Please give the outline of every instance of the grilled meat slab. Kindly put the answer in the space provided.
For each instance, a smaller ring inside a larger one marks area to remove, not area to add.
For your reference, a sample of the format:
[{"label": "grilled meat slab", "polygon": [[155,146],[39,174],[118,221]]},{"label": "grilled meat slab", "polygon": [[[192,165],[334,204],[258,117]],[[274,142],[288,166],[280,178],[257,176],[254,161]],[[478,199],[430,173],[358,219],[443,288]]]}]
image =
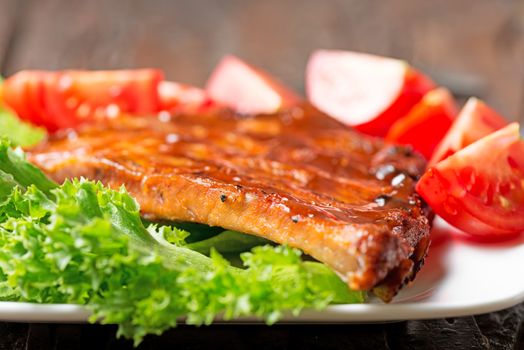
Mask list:
[{"label": "grilled meat slab", "polygon": [[124,185],[140,204],[144,215],[149,218],[196,222],[261,236],[276,242],[296,247],[330,266],[346,280],[352,289],[373,290],[385,301],[389,301],[403,284],[413,278],[425,256],[429,242],[429,211],[414,190],[416,179],[423,173],[425,162],[406,148],[385,144],[381,140],[363,136],[309,106],[302,106],[272,115],[240,116],[226,110],[200,115],[161,115],[157,117],[123,117],[85,126],[81,130],[56,135],[29,152],[29,159],[57,181],[80,176],[101,181],[112,187]]}]

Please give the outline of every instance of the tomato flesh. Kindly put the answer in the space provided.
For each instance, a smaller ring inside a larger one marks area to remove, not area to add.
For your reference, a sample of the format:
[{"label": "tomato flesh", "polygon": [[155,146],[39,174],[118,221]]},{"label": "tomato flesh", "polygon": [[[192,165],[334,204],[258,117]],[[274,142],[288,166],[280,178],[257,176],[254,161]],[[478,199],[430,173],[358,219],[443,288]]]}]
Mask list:
[{"label": "tomato flesh", "polygon": [[15,79],[10,78],[4,81],[3,86],[3,102],[12,109],[23,119],[25,119],[37,125],[43,125],[47,119],[47,114],[43,108],[43,82],[47,76],[47,72],[41,71],[32,71],[31,74],[17,74]]},{"label": "tomato flesh", "polygon": [[148,114],[157,112],[159,108],[158,86],[163,77],[162,71],[154,69],[139,69],[137,70],[98,71],[69,71],[55,72],[33,71],[22,71],[8,78],[4,83],[4,101],[9,106],[23,119],[30,121],[34,124],[46,127],[50,132],[63,128],[74,127],[85,120],[109,114],[127,113],[134,114]]},{"label": "tomato flesh", "polygon": [[404,116],[429,91],[435,87],[432,81],[402,61],[384,57],[346,51],[326,50],[320,50],[313,53],[309,60],[306,75],[306,88],[308,98],[316,107],[344,123],[370,135],[385,136],[390,126],[398,119]]},{"label": "tomato flesh", "polygon": [[73,96],[81,100],[87,101],[94,106],[106,106],[110,104],[114,104],[120,107],[123,112],[135,114],[146,114],[159,109],[158,88],[159,83],[163,80],[163,73],[157,69],[138,69],[134,70],[92,71],[66,71],[61,73],[61,78],[57,81],[62,85],[57,87],[68,92]]},{"label": "tomato flesh", "polygon": [[437,147],[430,161],[430,165],[433,165],[472,143],[491,133],[504,127],[508,124],[506,120],[480,100],[476,98],[470,98],[465,105],[451,126],[449,130]]},{"label": "tomato flesh", "polygon": [[387,141],[395,143],[410,145],[427,159],[431,157],[435,148],[447,132],[456,116],[458,111],[454,99],[446,88],[437,88],[427,93],[420,102],[415,105],[408,114],[395,122],[391,127],[386,137]]},{"label": "tomato flesh", "polygon": [[505,236],[517,234],[524,231],[524,140],[520,139],[518,123],[514,123],[473,143],[430,168],[422,177],[417,184],[417,191],[425,199],[435,212],[452,225],[470,234],[480,236]]},{"label": "tomato flesh", "polygon": [[273,113],[283,108],[296,105],[301,99],[301,98],[273,77],[266,72],[247,63],[234,56],[225,56],[217,66],[211,75],[206,85],[206,91],[210,98],[215,101],[233,109],[238,112],[248,114],[269,113]]}]

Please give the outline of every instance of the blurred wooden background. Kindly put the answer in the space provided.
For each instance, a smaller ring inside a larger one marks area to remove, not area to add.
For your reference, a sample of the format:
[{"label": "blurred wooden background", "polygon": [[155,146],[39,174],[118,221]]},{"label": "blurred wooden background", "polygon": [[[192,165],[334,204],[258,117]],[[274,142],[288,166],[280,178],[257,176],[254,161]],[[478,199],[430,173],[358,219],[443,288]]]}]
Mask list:
[{"label": "blurred wooden background", "polygon": [[54,69],[69,68],[113,68],[150,66],[164,69],[169,79],[201,85],[218,60],[227,53],[233,53],[268,70],[299,91],[303,90],[303,75],[308,56],[315,48],[335,48],[355,50],[403,58],[429,73],[437,81],[452,88],[459,95],[479,95],[512,120],[524,114],[524,0],[438,0],[434,1],[334,0],[300,0],[294,1],[272,0],[198,0],[118,1],[90,0],[0,0],[0,67],[3,75],[30,68]]}]

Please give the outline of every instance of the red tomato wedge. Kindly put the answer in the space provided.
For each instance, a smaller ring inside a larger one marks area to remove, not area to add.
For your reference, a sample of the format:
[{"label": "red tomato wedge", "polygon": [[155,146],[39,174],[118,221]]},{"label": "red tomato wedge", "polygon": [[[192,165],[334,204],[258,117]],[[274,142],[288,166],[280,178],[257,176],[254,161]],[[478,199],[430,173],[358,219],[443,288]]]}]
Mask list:
[{"label": "red tomato wedge", "polygon": [[454,226],[472,235],[487,237],[497,237],[514,235],[524,231],[524,143],[519,134],[519,127],[517,123],[513,123],[473,143],[431,167],[418,182],[416,189],[437,214]]},{"label": "red tomato wedge", "polygon": [[378,136],[385,136],[390,126],[398,119],[402,117],[429,91],[436,86],[432,81],[411,67],[404,61],[372,55],[346,51],[326,50],[320,50],[313,53],[309,60],[306,75],[306,88],[308,98],[316,107],[346,124],[352,126],[365,133]]},{"label": "red tomato wedge", "polygon": [[435,148],[444,136],[450,127],[458,112],[457,107],[453,98],[447,89],[443,88],[437,88],[427,93],[420,102],[415,105],[406,116],[396,121],[390,129],[386,137],[387,141],[395,143],[410,145],[427,159],[431,157]]},{"label": "red tomato wedge", "polygon": [[204,90],[190,85],[167,81],[162,81],[158,87],[158,92],[160,101],[160,109],[167,111],[177,111],[191,109],[197,109],[208,107],[213,105],[213,101],[209,98]]},{"label": "red tomato wedge", "polygon": [[210,98],[215,101],[233,109],[240,113],[273,113],[283,108],[295,105],[302,99],[266,72],[247,63],[234,56],[225,56],[213,71],[206,85],[206,91]]},{"label": "red tomato wedge", "polygon": [[163,77],[162,71],[154,69],[140,69],[136,70],[92,71],[69,71],[55,72],[33,71],[22,71],[7,79],[4,83],[4,102],[15,110],[20,117],[35,124],[43,126],[52,131],[63,128],[73,127],[85,120],[94,117],[117,114],[121,112],[136,114],[146,114],[158,111],[160,106],[158,94],[158,86]]},{"label": "red tomato wedge", "polygon": [[508,124],[506,120],[480,100],[476,98],[470,98],[465,105],[452,125],[449,130],[436,149],[430,161],[430,165],[433,165],[472,143],[493,132],[502,128]]},{"label": "red tomato wedge", "polygon": [[37,125],[43,125],[48,118],[47,113],[43,108],[43,83],[48,77],[48,72],[41,71],[21,72],[3,82],[3,102],[14,111],[23,119],[25,119]]}]

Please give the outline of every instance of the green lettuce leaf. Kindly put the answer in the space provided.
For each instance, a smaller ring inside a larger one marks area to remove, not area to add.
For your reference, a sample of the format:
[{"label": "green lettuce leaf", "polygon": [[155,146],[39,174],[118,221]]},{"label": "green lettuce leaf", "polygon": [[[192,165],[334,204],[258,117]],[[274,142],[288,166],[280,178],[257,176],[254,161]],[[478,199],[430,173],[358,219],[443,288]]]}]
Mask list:
[{"label": "green lettuce leaf", "polygon": [[195,242],[187,245],[187,247],[208,256],[213,248],[222,253],[238,253],[250,250],[252,248],[261,245],[270,244],[271,242],[263,238],[234,231],[227,230],[210,238]]},{"label": "green lettuce leaf", "polygon": [[0,102],[0,136],[8,138],[12,142],[17,145],[24,146],[31,146],[41,141],[46,135],[44,129],[36,127],[22,121],[15,115],[13,113],[2,107]]},{"label": "green lettuce leaf", "polygon": [[30,185],[34,185],[47,194],[50,189],[57,187],[57,184],[52,181],[48,178],[36,167],[27,161],[26,161],[24,152],[19,148],[13,149],[9,140],[0,138],[0,178],[2,182],[11,181],[17,184],[24,189]]}]

